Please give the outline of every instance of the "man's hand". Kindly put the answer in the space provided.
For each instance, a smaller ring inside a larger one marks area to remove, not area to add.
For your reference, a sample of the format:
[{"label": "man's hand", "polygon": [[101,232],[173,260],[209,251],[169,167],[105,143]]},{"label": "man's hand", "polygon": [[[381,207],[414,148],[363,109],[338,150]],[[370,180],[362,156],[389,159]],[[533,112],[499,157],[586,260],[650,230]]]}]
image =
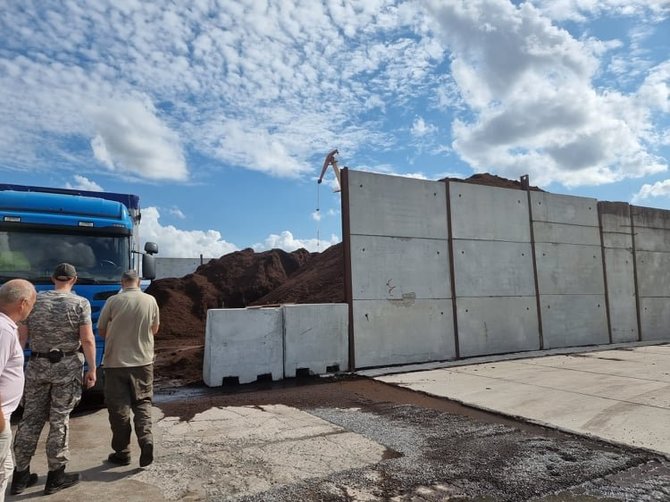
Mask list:
[{"label": "man's hand", "polygon": [[84,378],[84,382],[87,389],[89,389],[95,386],[97,378],[95,369],[89,369],[86,373]]}]

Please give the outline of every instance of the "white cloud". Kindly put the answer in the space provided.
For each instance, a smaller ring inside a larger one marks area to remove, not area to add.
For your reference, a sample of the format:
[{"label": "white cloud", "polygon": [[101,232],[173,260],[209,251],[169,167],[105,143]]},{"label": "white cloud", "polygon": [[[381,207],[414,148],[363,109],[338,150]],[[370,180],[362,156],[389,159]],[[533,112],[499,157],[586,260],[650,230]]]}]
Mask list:
[{"label": "white cloud", "polygon": [[321,212],[319,211],[315,211],[311,213],[311,216],[314,221],[321,221],[322,217]]},{"label": "white cloud", "polygon": [[193,258],[201,255],[209,257],[219,257],[225,254],[238,250],[237,246],[222,239],[220,232],[213,230],[202,231],[198,230],[184,230],[178,229],[172,225],[163,226],[160,222],[160,211],[155,207],[147,207],[142,210],[142,218],[139,231],[143,242],[157,242],[159,249],[159,256],[166,257]]},{"label": "white cloud", "polygon": [[414,121],[410,130],[411,134],[416,137],[422,137],[431,134],[435,133],[437,130],[437,126],[425,122],[425,120],[421,117],[417,117]]},{"label": "white cloud", "polygon": [[419,172],[414,172],[416,173],[401,173],[397,175],[399,176],[421,180],[426,180],[430,179],[423,173]]},{"label": "white cloud", "polygon": [[634,204],[649,198],[665,197],[670,196],[670,179],[666,179],[652,184],[644,184],[638,192],[633,197],[631,202]]},{"label": "white cloud", "polygon": [[113,171],[119,171],[129,176],[156,180],[172,180],[183,181],[187,179],[188,172],[178,135],[163,123],[157,115],[155,110],[138,101],[127,101],[123,102],[111,102],[104,106],[98,107],[91,113],[96,133],[91,142],[94,155],[100,162]]},{"label": "white cloud", "polygon": [[79,175],[73,175],[74,183],[67,182],[64,188],[70,189],[92,191],[103,191],[103,188],[97,183],[83,176]]},{"label": "white cloud", "polygon": [[321,252],[331,246],[340,242],[339,238],[333,234],[329,240],[305,239],[296,239],[290,231],[283,231],[279,234],[272,234],[267,237],[263,243],[257,243],[252,246],[255,251],[259,252],[271,249],[279,248],[289,252],[302,248],[306,249],[311,252]]},{"label": "white cloud", "polygon": [[670,5],[667,0],[532,0],[532,3],[553,19],[562,20],[584,21],[589,17],[604,13],[617,16],[635,16],[648,15],[654,18],[662,17],[670,12]]},{"label": "white cloud", "polygon": [[555,26],[530,4],[515,5],[505,0],[459,1],[443,2],[435,0],[429,3],[436,30],[452,52],[451,70],[473,117],[464,116],[453,123],[454,150],[477,171],[492,171],[513,178],[528,172],[535,183],[542,185],[558,181],[568,186],[604,183],[661,172],[667,168],[666,161],[655,156],[649,148],[647,132],[654,127],[648,109],[638,106],[636,95],[626,95],[611,89],[596,89],[592,82],[600,65],[596,55],[605,48],[601,45],[576,40],[566,31]]},{"label": "white cloud", "polygon": [[186,219],[185,215],[178,207],[174,206],[170,208],[169,207],[168,212],[173,216],[174,216],[179,219]]}]

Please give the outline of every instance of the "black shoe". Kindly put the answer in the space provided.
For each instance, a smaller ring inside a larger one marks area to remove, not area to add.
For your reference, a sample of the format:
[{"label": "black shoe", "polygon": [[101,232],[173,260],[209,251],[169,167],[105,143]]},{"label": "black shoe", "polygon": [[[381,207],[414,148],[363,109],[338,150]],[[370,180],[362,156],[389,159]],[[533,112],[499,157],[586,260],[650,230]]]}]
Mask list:
[{"label": "black shoe", "polygon": [[44,491],[45,495],[53,494],[60,490],[68,488],[79,483],[80,479],[79,473],[65,473],[65,466],[63,466],[58,469],[53,471],[49,471]]},{"label": "black shoe", "polygon": [[140,457],[139,462],[140,467],[145,467],[149,465],[153,462],[153,443],[148,442],[144,444],[141,448],[141,453]]},{"label": "black shoe", "polygon": [[30,473],[30,469],[28,468],[22,471],[18,471],[15,467],[14,469],[10,491],[11,495],[17,495],[23,493],[24,490],[36,484],[38,480],[38,475],[34,473]]},{"label": "black shoe", "polygon": [[129,465],[131,461],[130,455],[116,452],[110,454],[107,458],[107,462],[117,465],[124,466]]}]

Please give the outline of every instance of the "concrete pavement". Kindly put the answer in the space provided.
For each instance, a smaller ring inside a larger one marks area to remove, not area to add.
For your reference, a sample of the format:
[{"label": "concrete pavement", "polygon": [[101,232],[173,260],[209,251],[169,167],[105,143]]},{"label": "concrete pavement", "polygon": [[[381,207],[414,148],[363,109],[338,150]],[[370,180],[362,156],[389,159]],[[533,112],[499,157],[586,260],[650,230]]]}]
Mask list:
[{"label": "concrete pavement", "polygon": [[594,437],[619,444],[651,450],[670,457],[670,344],[626,348],[469,365],[376,377],[381,381],[457,401],[467,405],[527,420],[561,430]]}]

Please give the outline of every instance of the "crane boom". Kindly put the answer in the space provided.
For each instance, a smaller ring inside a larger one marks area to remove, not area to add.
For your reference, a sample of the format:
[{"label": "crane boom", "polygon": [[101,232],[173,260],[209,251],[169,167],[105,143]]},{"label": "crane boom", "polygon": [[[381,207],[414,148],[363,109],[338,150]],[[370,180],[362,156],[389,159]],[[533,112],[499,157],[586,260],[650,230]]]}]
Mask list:
[{"label": "crane boom", "polygon": [[340,170],[337,160],[335,156],[339,153],[337,149],[334,149],[328,153],[324,161],[321,173],[317,183],[321,184],[324,176],[328,167],[332,165],[338,184],[338,188],[333,192],[337,192],[341,191]]}]

